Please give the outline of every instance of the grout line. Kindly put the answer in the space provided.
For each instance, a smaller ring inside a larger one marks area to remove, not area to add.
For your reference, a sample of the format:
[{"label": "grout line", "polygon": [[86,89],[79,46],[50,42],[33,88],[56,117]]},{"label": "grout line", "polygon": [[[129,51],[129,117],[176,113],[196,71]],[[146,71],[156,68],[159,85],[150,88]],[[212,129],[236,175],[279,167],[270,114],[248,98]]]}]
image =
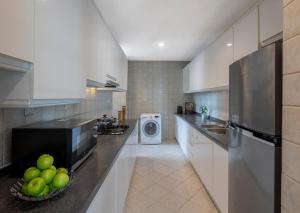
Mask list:
[{"label": "grout line", "polygon": [[300,74],[300,69],[299,71],[295,71],[290,73],[284,73],[283,71],[283,77],[286,76],[292,75],[295,74]]},{"label": "grout line", "polygon": [[287,3],[288,4],[283,5],[283,10],[285,8],[295,1],[296,0],[293,0]]},{"label": "grout line", "polygon": [[286,39],[283,35],[283,43],[285,43],[289,41],[290,40],[294,39],[299,36],[300,36],[300,32],[296,32],[298,33],[294,34],[291,36],[287,38]]},{"label": "grout line", "polygon": [[293,182],[294,182],[298,185],[300,186],[300,182],[296,180],[292,177],[285,173],[284,174],[285,176]]},{"label": "grout line", "polygon": [[298,143],[285,138],[283,138],[283,140],[294,145],[299,146],[300,149],[300,144]]},{"label": "grout line", "polygon": [[282,105],[284,109],[285,108],[300,108],[300,106],[298,105]]}]

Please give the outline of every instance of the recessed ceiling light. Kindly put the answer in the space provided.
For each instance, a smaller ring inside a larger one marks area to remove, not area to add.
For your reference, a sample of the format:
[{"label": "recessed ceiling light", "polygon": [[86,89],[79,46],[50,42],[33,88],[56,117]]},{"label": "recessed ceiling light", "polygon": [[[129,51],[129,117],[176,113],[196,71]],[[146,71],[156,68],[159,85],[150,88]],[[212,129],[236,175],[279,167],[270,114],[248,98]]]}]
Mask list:
[{"label": "recessed ceiling light", "polygon": [[225,44],[229,47],[230,47],[234,44],[230,43]]},{"label": "recessed ceiling light", "polygon": [[158,42],[158,46],[160,47],[164,47],[165,45],[165,43],[163,42]]}]

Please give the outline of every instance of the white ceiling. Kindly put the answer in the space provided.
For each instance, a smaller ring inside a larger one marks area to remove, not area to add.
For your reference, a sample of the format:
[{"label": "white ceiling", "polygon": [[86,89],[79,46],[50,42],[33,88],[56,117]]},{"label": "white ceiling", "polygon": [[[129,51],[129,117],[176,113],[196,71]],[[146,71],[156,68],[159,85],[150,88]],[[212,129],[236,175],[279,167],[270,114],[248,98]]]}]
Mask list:
[{"label": "white ceiling", "polygon": [[[199,51],[207,46],[212,42],[252,6],[258,0],[94,0],[115,37],[118,41],[127,55],[129,60],[190,60]],[[166,44],[163,48],[158,48],[158,43],[162,41]]]}]

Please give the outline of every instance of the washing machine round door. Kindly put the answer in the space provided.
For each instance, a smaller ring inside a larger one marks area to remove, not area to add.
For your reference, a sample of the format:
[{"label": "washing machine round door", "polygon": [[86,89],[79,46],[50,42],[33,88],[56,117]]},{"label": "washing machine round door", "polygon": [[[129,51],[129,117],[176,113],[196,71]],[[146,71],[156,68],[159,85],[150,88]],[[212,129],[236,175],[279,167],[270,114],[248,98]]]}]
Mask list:
[{"label": "washing machine round door", "polygon": [[152,120],[148,120],[150,121],[146,121],[143,125],[143,132],[146,136],[150,137],[154,137],[158,135],[160,130],[160,126],[159,125],[156,121]]}]

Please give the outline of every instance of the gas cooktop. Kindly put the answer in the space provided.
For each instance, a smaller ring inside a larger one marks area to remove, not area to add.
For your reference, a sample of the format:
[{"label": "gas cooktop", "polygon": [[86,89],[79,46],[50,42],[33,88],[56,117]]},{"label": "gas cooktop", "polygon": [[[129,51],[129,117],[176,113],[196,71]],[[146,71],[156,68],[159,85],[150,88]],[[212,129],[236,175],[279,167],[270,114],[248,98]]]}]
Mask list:
[{"label": "gas cooktop", "polygon": [[116,118],[112,117],[109,118],[105,115],[103,115],[102,118],[97,119],[97,129],[98,135],[123,135],[125,132],[129,127],[129,125],[123,123],[118,121]]}]

